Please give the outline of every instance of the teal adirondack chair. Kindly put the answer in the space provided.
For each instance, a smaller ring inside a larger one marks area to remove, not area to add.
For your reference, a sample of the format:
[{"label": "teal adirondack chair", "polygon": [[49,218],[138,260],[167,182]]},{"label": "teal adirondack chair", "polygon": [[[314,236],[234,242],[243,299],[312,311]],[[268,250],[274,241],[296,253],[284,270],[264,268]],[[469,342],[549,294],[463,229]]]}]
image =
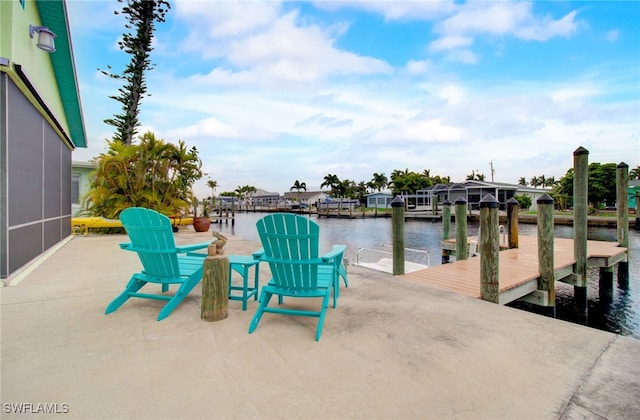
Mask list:
[{"label": "teal adirondack chair", "polygon": [[[188,294],[202,278],[203,270],[203,261],[207,254],[190,253],[196,250],[206,248],[211,242],[207,242],[177,247],[175,243],[170,219],[166,216],[155,211],[143,208],[132,207],[121,212],[120,219],[131,241],[132,242],[120,244],[121,249],[136,252],[143,266],[143,271],[133,274],[124,291],[107,306],[105,314],[115,311],[131,297],[143,298],[167,301],[166,305],[162,308],[157,319],[159,321],[167,317]],[[162,295],[137,292],[148,283],[161,284]],[[175,284],[180,286],[173,295],[164,293],[169,292],[169,286]]]},{"label": "teal adirondack chair", "polygon": [[[263,249],[254,255],[255,258],[268,263],[273,277],[267,285],[262,287],[258,308],[250,324],[249,334],[255,330],[265,312],[269,313],[313,317],[319,317],[316,332],[316,342],[320,339],[326,312],[333,290],[333,308],[337,303],[341,261],[346,245],[334,245],[329,253],[319,256],[319,225],[306,217],[287,213],[274,213],[260,219],[256,224]],[[319,310],[307,310],[281,306],[273,307],[268,306],[273,295],[277,296],[281,305],[283,297],[302,298],[322,298]]]}]

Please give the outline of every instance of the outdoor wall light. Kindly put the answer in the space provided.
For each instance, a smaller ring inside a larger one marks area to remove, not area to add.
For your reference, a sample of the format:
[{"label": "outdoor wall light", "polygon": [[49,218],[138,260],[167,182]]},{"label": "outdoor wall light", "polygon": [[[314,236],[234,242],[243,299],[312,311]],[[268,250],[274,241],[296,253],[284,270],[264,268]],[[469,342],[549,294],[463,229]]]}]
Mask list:
[{"label": "outdoor wall light", "polygon": [[56,52],[54,40],[56,36],[50,29],[44,26],[36,26],[30,25],[30,37],[33,38],[34,37],[34,33],[38,33],[38,38],[37,47],[43,51],[52,52]]}]

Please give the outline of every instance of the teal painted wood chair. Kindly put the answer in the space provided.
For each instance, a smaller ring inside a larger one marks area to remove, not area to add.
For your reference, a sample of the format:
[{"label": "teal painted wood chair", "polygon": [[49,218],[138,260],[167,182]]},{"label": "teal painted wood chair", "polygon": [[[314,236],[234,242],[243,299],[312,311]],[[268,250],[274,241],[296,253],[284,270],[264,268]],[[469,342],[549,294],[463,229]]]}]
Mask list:
[{"label": "teal painted wood chair", "polygon": [[[132,207],[122,211],[120,218],[131,242],[120,244],[121,249],[137,253],[143,267],[142,271],[133,274],[124,291],[107,306],[105,314],[115,311],[131,297],[168,301],[160,312],[157,319],[159,321],[169,316],[172,312],[202,278],[203,270],[203,261],[207,254],[190,253],[196,250],[207,248],[211,241],[178,247],[175,243],[170,219],[166,216],[155,211],[143,208]],[[138,291],[149,283],[161,285],[161,294],[143,293]],[[174,294],[167,294],[171,285],[179,286]]]},{"label": "teal painted wood chair", "polygon": [[[346,245],[334,245],[330,253],[319,256],[319,225],[306,217],[287,213],[276,213],[261,218],[256,225],[263,249],[255,254],[254,258],[267,262],[273,277],[261,290],[258,308],[250,324],[249,333],[253,333],[258,325],[264,313],[313,317],[317,317],[316,342],[320,339],[327,309],[333,291],[333,308],[337,305],[339,273],[338,265],[341,261]],[[320,308],[316,310],[309,310],[291,307],[269,306],[270,300],[276,294],[279,304],[283,304],[283,297],[298,298],[321,298]]]}]

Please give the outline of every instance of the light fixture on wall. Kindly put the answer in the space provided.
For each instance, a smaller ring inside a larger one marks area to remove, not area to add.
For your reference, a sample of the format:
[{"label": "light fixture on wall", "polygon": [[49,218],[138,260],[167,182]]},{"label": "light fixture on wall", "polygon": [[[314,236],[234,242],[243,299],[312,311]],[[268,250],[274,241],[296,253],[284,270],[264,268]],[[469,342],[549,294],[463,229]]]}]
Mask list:
[{"label": "light fixture on wall", "polygon": [[29,30],[31,39],[34,37],[34,33],[38,33],[38,38],[37,47],[43,51],[52,52],[56,52],[54,40],[56,36],[48,27],[42,26],[37,26],[31,25]]}]

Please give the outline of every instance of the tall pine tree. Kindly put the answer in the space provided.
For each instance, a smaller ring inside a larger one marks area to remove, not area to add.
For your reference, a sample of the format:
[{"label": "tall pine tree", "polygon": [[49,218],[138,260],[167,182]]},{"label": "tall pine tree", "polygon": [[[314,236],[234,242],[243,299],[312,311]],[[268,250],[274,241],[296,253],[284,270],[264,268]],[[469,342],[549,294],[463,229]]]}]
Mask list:
[{"label": "tall pine tree", "polygon": [[[126,5],[121,10],[114,13],[126,15],[127,23],[125,27],[128,31],[123,34],[122,40],[118,42],[119,48],[131,56],[131,60],[124,70],[122,74],[111,73],[111,66],[107,66],[110,71],[100,70],[103,74],[115,79],[121,80],[125,83],[119,90],[119,95],[109,96],[122,104],[122,113],[114,115],[114,118],[104,119],[105,123],[116,128],[114,139],[126,144],[131,144],[139,126],[139,106],[142,98],[147,91],[145,79],[145,72],[153,68],[150,58],[151,46],[156,22],[164,22],[166,14],[170,8],[169,2],[165,0],[126,0]],[[125,0],[117,0],[122,4]]]}]

